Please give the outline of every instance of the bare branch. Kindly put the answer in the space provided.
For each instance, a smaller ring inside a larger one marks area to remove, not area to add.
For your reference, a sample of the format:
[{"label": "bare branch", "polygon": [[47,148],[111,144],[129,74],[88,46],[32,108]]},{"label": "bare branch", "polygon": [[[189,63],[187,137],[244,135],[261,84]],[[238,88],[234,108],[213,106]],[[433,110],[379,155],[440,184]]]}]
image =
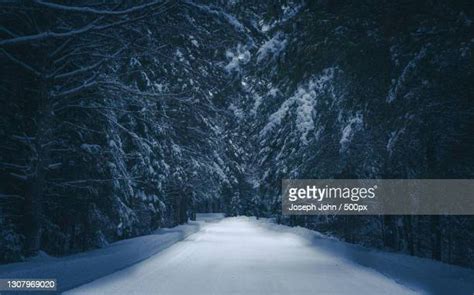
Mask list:
[{"label": "bare branch", "polygon": [[[26,43],[36,42],[51,38],[65,38],[72,37],[94,30],[105,30],[113,27],[120,26],[124,24],[134,22],[138,20],[143,19],[152,15],[156,14],[148,12],[143,15],[138,17],[133,18],[129,18],[107,24],[97,25],[98,22],[104,19],[103,15],[88,24],[76,29],[71,30],[66,32],[56,32],[48,31],[37,34],[31,35],[22,36],[8,39],[0,41],[0,46],[9,46]],[[159,14],[167,10],[158,11]],[[154,11],[155,9],[150,10]],[[166,4],[167,2],[163,3]],[[158,7],[161,8],[162,6]]]},{"label": "bare branch", "polygon": [[41,73],[35,69],[31,66],[15,57],[7,52],[5,49],[1,49],[1,50],[3,53],[5,55],[11,60],[21,66],[27,70],[31,72],[35,75],[39,77],[41,76]]},{"label": "bare branch", "polygon": [[60,74],[55,75],[54,78],[57,79],[62,79],[66,78],[83,73],[96,69],[106,61],[115,57],[121,53],[125,48],[122,48],[113,54],[109,56],[104,57],[103,59],[92,65],[80,68],[66,73]]},{"label": "bare branch", "polygon": [[47,7],[53,9],[61,10],[71,12],[88,13],[100,15],[121,15],[133,13],[158,4],[162,4],[163,5],[167,3],[162,1],[155,1],[136,6],[122,10],[104,10],[96,9],[91,7],[83,6],[84,7],[78,6],[69,6],[56,3],[52,3],[47,1],[39,0],[35,0],[36,3]]},{"label": "bare branch", "polygon": [[0,199],[3,199],[1,198],[5,199],[10,198],[19,199],[23,200],[25,198],[22,196],[18,195],[4,194],[0,194]]},{"label": "bare branch", "polygon": [[70,37],[87,32],[97,27],[94,25],[95,21],[94,21],[80,28],[65,32],[54,32],[48,31],[37,34],[18,37],[4,40],[0,41],[0,46],[8,46],[25,43],[32,42],[41,41],[50,38],[61,38]]},{"label": "bare branch", "polygon": [[91,78],[84,82],[83,84],[73,88],[59,92],[53,94],[54,97],[62,97],[70,95],[76,94],[82,91],[90,88],[96,85],[97,85],[97,80],[95,79],[97,75],[98,74],[94,74]]}]

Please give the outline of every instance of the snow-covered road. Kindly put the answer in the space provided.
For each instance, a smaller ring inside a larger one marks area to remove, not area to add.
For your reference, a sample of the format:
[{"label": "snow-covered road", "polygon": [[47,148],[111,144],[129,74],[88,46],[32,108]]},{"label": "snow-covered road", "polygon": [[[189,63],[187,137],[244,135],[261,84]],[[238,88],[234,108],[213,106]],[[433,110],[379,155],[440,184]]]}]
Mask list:
[{"label": "snow-covered road", "polygon": [[413,291],[376,271],[348,261],[344,258],[316,246],[302,237],[290,232],[280,232],[272,230],[251,218],[227,218],[220,221],[206,224],[203,229],[169,248],[135,265],[69,291],[72,294],[196,294],[331,294],[413,294]]}]

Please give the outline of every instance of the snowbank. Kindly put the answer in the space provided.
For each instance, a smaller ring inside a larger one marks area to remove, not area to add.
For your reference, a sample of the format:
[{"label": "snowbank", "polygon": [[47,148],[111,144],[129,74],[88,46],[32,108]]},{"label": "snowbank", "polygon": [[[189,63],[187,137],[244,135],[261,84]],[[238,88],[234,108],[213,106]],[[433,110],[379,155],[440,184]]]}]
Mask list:
[{"label": "snowbank", "polygon": [[348,262],[363,266],[374,270],[394,280],[400,284],[423,294],[441,295],[448,294],[473,294],[474,290],[474,270],[447,264],[425,258],[415,257],[397,253],[392,253],[368,248],[343,242],[334,238],[328,237],[318,232],[301,227],[290,227],[273,223],[270,219],[261,219],[259,225],[265,228],[282,233],[287,233],[294,234],[306,240],[319,251],[324,251],[329,254],[342,258]]},{"label": "snowbank", "polygon": [[[226,290],[231,289],[242,290],[236,278],[262,282],[269,278],[254,276],[250,270],[261,269],[263,274],[270,272],[278,277],[278,273],[286,273],[280,277],[279,284],[293,284],[299,275],[309,276],[299,278],[299,282],[314,284],[318,278],[326,281],[315,284],[322,288],[327,285],[341,287],[362,284],[365,289],[371,284],[380,287],[385,277],[414,292],[422,294],[471,294],[474,290],[474,270],[445,264],[431,260],[394,253],[389,253],[346,243],[302,227],[291,227],[275,224],[272,220],[243,217],[228,218],[221,222],[209,224],[223,218],[224,214],[197,214],[198,221],[168,229],[161,229],[150,235],[135,238],[114,243],[105,248],[61,258],[50,257],[43,253],[31,261],[0,266],[0,278],[56,278],[61,292],[116,272],[116,274],[94,282],[91,286],[116,289],[124,284],[136,288],[137,284],[148,290],[171,289],[189,290],[189,285],[174,283],[173,278],[190,282],[199,282],[204,290],[215,277],[220,277],[219,284],[215,285]],[[154,257],[139,264],[135,263],[142,261],[203,228],[208,223],[202,231],[189,239],[189,243],[181,243],[172,248],[168,255]],[[157,285],[153,282],[131,284],[124,277],[131,280],[146,281],[154,273],[166,276],[168,280]],[[214,274],[201,270],[210,264],[215,263]],[[339,275],[346,276],[347,281],[342,284]],[[268,289],[275,291],[272,284],[264,284]],[[171,259],[172,263],[163,266],[165,259]],[[281,269],[281,265],[290,266],[288,270]],[[226,273],[228,281],[219,273]],[[176,259],[180,255],[188,259]],[[228,254],[234,252],[237,256]],[[146,272],[149,276],[143,277]],[[228,273],[221,271],[227,269]]]},{"label": "snowbank", "polygon": [[0,267],[0,278],[56,278],[58,283],[59,290],[62,291],[90,282],[101,277],[112,273],[148,258],[153,255],[194,233],[199,231],[203,223],[222,218],[223,214],[197,214],[197,221],[167,229],[160,229],[149,235],[119,241],[111,244],[104,248],[60,258],[50,257],[43,253],[38,257],[25,262],[2,265]]},{"label": "snowbank", "polygon": [[213,294],[220,295],[236,294],[255,295],[304,295],[323,294],[344,295],[349,294],[378,295],[416,295],[416,292],[373,270],[348,262],[337,256],[320,251],[306,240],[291,233],[280,233],[261,227],[255,218],[231,217],[218,222],[209,223],[199,232],[152,257],[130,267],[71,290],[67,294],[83,295],[96,294],[106,295],[127,294],[205,295]]}]

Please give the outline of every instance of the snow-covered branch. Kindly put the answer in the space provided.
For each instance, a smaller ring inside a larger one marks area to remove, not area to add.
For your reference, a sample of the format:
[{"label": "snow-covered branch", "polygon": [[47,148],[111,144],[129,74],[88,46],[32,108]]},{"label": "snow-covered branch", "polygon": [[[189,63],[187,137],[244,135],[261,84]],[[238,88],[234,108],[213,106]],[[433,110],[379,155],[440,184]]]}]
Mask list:
[{"label": "snow-covered branch", "polygon": [[90,72],[90,71],[94,70],[99,67],[103,64],[108,60],[112,59],[121,53],[126,48],[121,48],[116,52],[111,55],[106,56],[102,59],[95,63],[89,66],[79,67],[78,69],[68,72],[54,75],[55,80],[56,79],[62,79],[67,78],[84,73]]},{"label": "snow-covered branch", "polygon": [[97,9],[92,7],[84,6],[71,6],[40,0],[35,0],[35,3],[45,6],[49,8],[59,10],[71,12],[86,13],[101,15],[121,15],[134,13],[142,10],[148,8],[158,5],[163,5],[169,2],[167,1],[154,1],[140,5],[121,10],[115,10]]},{"label": "snow-covered branch", "polygon": [[101,24],[97,24],[105,18],[102,16],[81,27],[64,32],[47,31],[36,34],[26,35],[13,38],[7,39],[0,41],[0,46],[10,46],[27,43],[37,42],[52,38],[68,38],[83,34],[91,31],[100,30],[104,30],[123,25],[129,23],[137,21],[147,17],[154,14],[148,11],[143,15],[132,18],[127,18],[116,21],[109,23]]},{"label": "snow-covered branch", "polygon": [[26,43],[33,42],[41,41],[50,38],[61,38],[72,37],[76,35],[84,33],[97,28],[94,22],[90,23],[79,28],[75,29],[65,32],[57,32],[49,31],[43,32],[36,34],[21,36],[14,38],[4,40],[0,41],[0,46],[8,46]]},{"label": "snow-covered branch", "polygon": [[73,88],[72,88],[58,92],[53,93],[54,98],[55,97],[63,97],[71,95],[74,95],[80,92],[91,88],[92,87],[97,85],[99,83],[96,79],[97,74],[94,74],[91,78],[87,80],[82,84]]}]

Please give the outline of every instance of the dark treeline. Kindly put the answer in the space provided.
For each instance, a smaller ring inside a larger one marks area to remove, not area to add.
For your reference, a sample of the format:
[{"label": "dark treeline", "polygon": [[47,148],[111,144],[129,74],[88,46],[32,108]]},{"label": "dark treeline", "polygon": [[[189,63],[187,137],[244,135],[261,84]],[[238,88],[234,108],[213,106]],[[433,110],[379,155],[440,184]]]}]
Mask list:
[{"label": "dark treeline", "polygon": [[185,223],[195,212],[224,211],[230,216],[245,215],[276,217],[279,222],[311,228],[357,243],[467,266],[474,266],[474,219],[469,216],[323,216],[290,217],[281,215],[281,178],[472,178],[474,173],[474,121],[473,12],[469,1],[287,1],[80,1],[37,1],[8,1],[1,4],[0,54],[1,58],[0,161],[0,261],[16,261],[42,250],[52,255],[64,255],[103,246],[117,240],[149,233],[157,228]]},{"label": "dark treeline", "polygon": [[248,75],[256,104],[242,104],[243,112],[255,113],[246,120],[254,131],[253,142],[259,149],[252,157],[259,169],[257,193],[262,200],[268,215],[276,215],[281,222],[315,229],[341,238],[349,242],[378,247],[466,266],[474,266],[474,219],[470,216],[280,216],[280,184],[282,178],[338,178],[342,179],[405,178],[435,179],[440,178],[472,178],[474,174],[474,119],[473,8],[470,1],[309,1],[305,4],[284,1],[265,9],[264,17],[258,25],[266,36],[255,53],[255,65]]},{"label": "dark treeline", "polygon": [[[163,226],[172,226],[186,222],[193,212],[208,210],[200,208],[219,196],[222,189],[233,190],[237,185],[234,180],[239,169],[228,157],[233,153],[232,146],[226,147],[224,143],[231,136],[222,127],[228,115],[222,93],[234,81],[220,64],[227,61],[225,53],[229,43],[243,39],[229,24],[198,6],[183,2],[165,1],[81,1],[80,7],[76,1],[56,5],[50,1],[4,1],[1,5],[1,47],[0,170],[0,260],[5,262],[18,260],[42,250],[53,255],[62,255],[103,246],[112,241],[144,234]],[[225,31],[227,40],[215,33],[217,29]]]}]

